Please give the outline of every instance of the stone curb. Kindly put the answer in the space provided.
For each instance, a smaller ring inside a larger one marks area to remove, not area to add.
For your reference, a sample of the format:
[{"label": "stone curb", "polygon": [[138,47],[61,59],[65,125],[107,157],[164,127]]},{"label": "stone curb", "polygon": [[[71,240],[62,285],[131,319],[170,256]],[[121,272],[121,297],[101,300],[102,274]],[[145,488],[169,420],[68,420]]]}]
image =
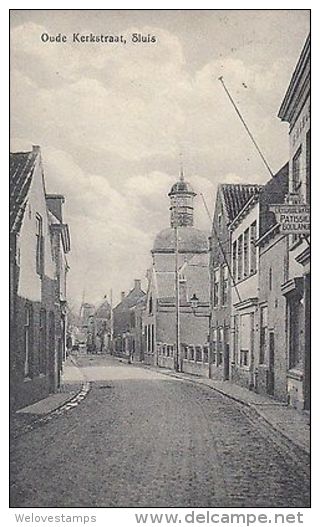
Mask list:
[{"label": "stone curb", "polygon": [[[228,393],[210,384],[203,382],[201,378],[197,378],[187,377],[183,373],[179,373],[171,372],[167,370],[163,371],[161,368],[157,368],[151,365],[146,365],[142,363],[140,365],[147,368],[158,372],[171,377],[189,381],[198,384],[205,386],[214,390],[220,394],[232,400],[245,406],[255,413],[265,421],[273,430],[281,435],[285,439],[292,443],[296,447],[302,451],[309,456],[310,454],[310,449],[298,442],[293,438],[285,433],[276,425],[269,420],[257,407],[254,403],[251,403],[231,394]],[[137,367],[140,364],[136,363]]]},{"label": "stone curb", "polygon": [[[81,387],[76,393],[70,394],[70,398],[68,398],[62,403],[47,413],[38,417],[35,417],[32,423],[28,423],[22,426],[16,433],[12,433],[11,436],[12,439],[16,439],[22,435],[32,430],[37,427],[47,423],[56,417],[75,407],[86,397],[89,392],[91,387],[91,383],[85,380],[84,375],[81,383]],[[73,357],[70,357],[72,362],[77,369],[79,367]]]}]

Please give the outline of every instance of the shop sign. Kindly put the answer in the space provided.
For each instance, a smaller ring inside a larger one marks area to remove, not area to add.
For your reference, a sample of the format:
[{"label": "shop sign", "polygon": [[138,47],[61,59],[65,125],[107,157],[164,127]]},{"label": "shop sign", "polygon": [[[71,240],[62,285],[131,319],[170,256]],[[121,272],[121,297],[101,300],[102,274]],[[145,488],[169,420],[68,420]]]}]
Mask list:
[{"label": "shop sign", "polygon": [[275,214],[277,223],[280,225],[280,233],[288,235],[291,234],[295,234],[310,235],[310,206],[302,204],[277,204],[269,206],[270,211]]}]

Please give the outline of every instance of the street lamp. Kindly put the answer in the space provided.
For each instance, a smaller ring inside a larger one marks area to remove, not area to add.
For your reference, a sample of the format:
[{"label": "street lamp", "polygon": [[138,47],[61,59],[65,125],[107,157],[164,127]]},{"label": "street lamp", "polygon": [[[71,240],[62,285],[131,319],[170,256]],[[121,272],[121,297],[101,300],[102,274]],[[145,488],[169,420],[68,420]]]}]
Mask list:
[{"label": "street lamp", "polygon": [[194,315],[199,303],[199,299],[196,294],[197,293],[193,293],[193,295],[190,300],[191,307]]},{"label": "street lamp", "polygon": [[199,306],[199,299],[196,294],[197,293],[193,293],[193,295],[190,299],[190,303],[192,311],[195,317],[204,318],[210,318],[210,313],[197,313],[196,311]]}]

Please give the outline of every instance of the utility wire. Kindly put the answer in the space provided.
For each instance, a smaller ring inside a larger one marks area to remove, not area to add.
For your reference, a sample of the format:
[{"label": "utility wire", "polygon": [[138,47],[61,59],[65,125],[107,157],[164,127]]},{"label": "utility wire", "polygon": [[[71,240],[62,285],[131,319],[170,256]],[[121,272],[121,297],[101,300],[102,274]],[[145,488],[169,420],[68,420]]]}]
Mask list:
[{"label": "utility wire", "polygon": [[274,177],[274,175],[268,163],[259,146],[255,140],[250,130],[241,114],[234,101],[223,80],[224,79],[221,75],[218,79],[221,83],[225,91],[235,110],[241,121],[258,152],[264,164],[272,177]]}]

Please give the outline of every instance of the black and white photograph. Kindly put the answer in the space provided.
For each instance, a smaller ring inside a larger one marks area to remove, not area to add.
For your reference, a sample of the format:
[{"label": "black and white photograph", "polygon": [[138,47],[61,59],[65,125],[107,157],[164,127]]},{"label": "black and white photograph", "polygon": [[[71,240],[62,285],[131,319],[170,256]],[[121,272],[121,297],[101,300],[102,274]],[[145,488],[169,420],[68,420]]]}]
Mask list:
[{"label": "black and white photograph", "polygon": [[[288,523],[300,523],[301,510],[311,508],[311,326],[310,215],[311,193],[311,100],[310,95],[311,9],[43,9],[10,9],[10,208],[9,212],[10,328],[10,509],[61,509],[54,522],[96,523],[93,509],[180,509],[171,521],[156,519],[147,510],[135,515],[135,523],[227,523],[233,509],[263,508],[264,523],[275,523],[275,509],[290,509]],[[92,508],[87,520],[67,520],[70,509]],[[35,510],[27,521],[41,523]]]}]

